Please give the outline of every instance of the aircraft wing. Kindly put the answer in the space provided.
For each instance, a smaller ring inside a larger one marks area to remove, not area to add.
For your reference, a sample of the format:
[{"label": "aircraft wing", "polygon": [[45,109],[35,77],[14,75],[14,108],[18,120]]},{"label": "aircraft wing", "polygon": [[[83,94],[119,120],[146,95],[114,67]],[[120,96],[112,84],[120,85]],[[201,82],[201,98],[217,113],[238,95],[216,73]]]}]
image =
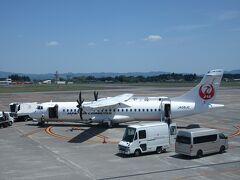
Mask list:
[{"label": "aircraft wing", "polygon": [[120,105],[131,98],[134,95],[132,94],[121,94],[123,95],[119,95],[114,97],[101,98],[96,101],[94,101],[91,103],[84,105],[84,108],[94,108],[92,109],[98,108],[102,108],[112,106]]}]

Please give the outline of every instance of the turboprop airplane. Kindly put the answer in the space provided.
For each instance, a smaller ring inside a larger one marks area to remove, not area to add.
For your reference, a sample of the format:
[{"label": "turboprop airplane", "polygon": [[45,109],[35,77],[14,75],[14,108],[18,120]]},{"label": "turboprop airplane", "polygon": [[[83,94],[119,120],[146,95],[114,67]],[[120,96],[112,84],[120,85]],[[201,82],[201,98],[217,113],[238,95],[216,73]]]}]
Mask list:
[{"label": "turboprop airplane", "polygon": [[221,104],[215,104],[213,103],[220,85],[224,70],[219,69],[215,70],[212,70],[205,74],[200,83],[189,91],[178,97],[169,98],[167,97],[137,97],[132,94],[124,94],[117,96],[98,99],[98,93],[94,92],[95,101],[84,102],[80,91],[78,102],[48,102],[39,104],[34,112],[30,114],[30,117],[38,121],[39,125],[43,125],[46,122],[56,121],[73,122],[87,122],[108,123],[109,126],[120,123],[132,121],[165,121],[170,123],[172,119],[201,113],[207,110],[225,106]]}]

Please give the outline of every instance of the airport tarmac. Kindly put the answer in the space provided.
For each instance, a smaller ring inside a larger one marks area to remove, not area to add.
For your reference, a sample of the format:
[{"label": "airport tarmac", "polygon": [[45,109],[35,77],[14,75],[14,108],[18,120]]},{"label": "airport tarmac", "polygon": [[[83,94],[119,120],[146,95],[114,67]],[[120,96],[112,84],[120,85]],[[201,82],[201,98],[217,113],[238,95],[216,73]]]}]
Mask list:
[{"label": "airport tarmac", "polygon": [[[0,180],[17,179],[54,179],[58,180],[65,179],[150,179],[169,179],[173,180],[188,179],[240,179],[240,89],[236,88],[221,88],[216,99],[216,103],[225,104],[225,108],[218,109],[201,114],[184,118],[174,120],[180,128],[192,124],[196,123],[203,127],[212,127],[220,130],[229,136],[229,148],[227,152],[222,154],[215,154],[198,159],[192,159],[175,154],[173,145],[167,153],[157,154],[153,153],[140,156],[141,157],[124,157],[118,154],[118,143],[121,139],[125,128],[128,124],[137,123],[139,122],[126,123],[110,129],[104,126],[67,123],[50,123],[41,128],[31,121],[25,122],[16,122],[12,127],[0,129]],[[40,93],[20,93],[10,94],[8,93],[0,94],[0,109],[7,111],[9,102],[41,102],[53,100],[54,101],[75,101],[78,97],[78,92],[42,92]],[[191,88],[182,88],[132,87],[124,86],[116,89],[102,90],[98,93],[100,97],[118,95],[122,93],[133,93],[139,96],[167,96],[172,97],[180,95]],[[93,91],[83,91],[82,96],[87,100],[93,99]]]}]

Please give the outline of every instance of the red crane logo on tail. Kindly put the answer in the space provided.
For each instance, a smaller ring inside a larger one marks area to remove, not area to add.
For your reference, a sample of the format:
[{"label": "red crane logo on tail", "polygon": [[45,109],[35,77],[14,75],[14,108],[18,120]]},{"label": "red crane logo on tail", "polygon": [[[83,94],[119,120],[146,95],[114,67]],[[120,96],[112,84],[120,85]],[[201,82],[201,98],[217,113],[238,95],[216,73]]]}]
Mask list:
[{"label": "red crane logo on tail", "polygon": [[206,85],[201,85],[199,89],[199,95],[202,99],[207,100],[212,99],[215,93],[215,91],[213,85],[209,84],[204,84]]}]

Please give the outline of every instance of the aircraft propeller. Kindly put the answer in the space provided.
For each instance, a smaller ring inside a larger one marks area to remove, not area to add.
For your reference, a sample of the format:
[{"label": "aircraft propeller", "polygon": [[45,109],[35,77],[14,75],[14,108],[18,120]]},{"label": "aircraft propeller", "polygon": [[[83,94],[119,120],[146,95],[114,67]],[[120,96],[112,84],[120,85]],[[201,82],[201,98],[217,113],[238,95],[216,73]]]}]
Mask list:
[{"label": "aircraft propeller", "polygon": [[79,108],[79,112],[81,120],[83,119],[82,116],[83,109],[82,104],[84,101],[84,99],[82,99],[81,92],[80,90],[79,95],[79,99],[76,100],[78,104],[77,107]]},{"label": "aircraft propeller", "polygon": [[97,101],[98,99],[98,92],[96,91],[94,91],[94,100]]}]

